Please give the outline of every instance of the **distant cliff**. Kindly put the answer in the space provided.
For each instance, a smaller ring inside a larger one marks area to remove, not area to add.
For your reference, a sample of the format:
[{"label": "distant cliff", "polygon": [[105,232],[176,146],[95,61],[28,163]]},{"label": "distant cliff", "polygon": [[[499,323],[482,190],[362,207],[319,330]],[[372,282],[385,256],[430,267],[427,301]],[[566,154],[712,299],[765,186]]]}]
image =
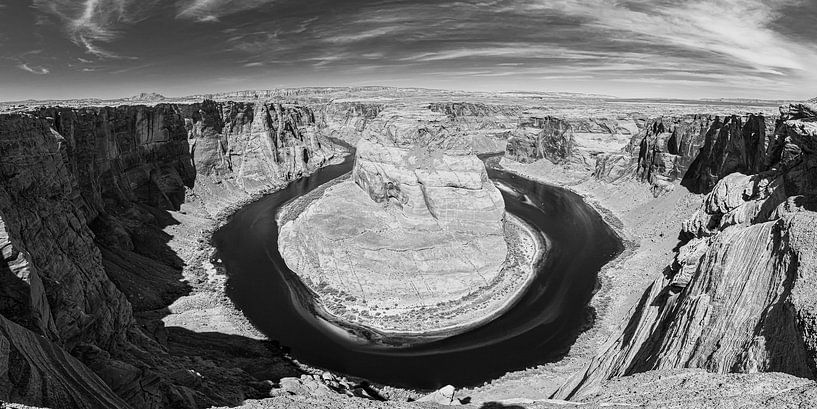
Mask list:
[{"label": "distant cliff", "polygon": [[567,118],[533,115],[529,114],[520,117],[517,128],[511,133],[506,150],[506,157],[520,162],[527,163],[543,159],[566,167],[591,171],[598,157],[618,151],[638,133],[643,121],[639,115],[616,118]]},{"label": "distant cliff", "polygon": [[621,152],[603,154],[598,157],[594,174],[595,178],[608,182],[634,178],[649,183],[652,187],[654,194],[658,195],[672,188],[673,184],[679,181],[692,192],[705,193],[712,189],[719,179],[733,172],[756,172],[768,166],[767,161],[769,139],[774,132],[775,118],[758,115],[734,116],[688,115],[679,117],[665,117],[649,120],[642,129]]}]

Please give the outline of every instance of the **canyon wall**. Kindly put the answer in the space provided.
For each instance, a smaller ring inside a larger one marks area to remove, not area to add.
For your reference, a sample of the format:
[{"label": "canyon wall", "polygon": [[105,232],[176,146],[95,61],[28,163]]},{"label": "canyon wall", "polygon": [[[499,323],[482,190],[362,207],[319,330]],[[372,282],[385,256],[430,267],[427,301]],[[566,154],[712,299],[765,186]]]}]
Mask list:
[{"label": "canyon wall", "polygon": [[[781,372],[813,379],[817,374],[817,341],[814,337],[816,314],[811,299],[814,292],[814,276],[817,271],[817,199],[817,111],[813,105],[801,104],[783,108],[775,132],[764,133],[769,121],[758,118],[717,120],[707,135],[701,151],[684,181],[702,190],[715,183],[698,210],[684,223],[681,233],[682,241],[674,261],[646,291],[618,335],[610,339],[600,354],[557,393],[558,397],[580,398],[594,393],[602,382],[613,377],[669,368],[702,368],[712,372]],[[736,167],[743,173],[720,174]]]},{"label": "canyon wall", "polygon": [[705,193],[712,189],[719,179],[733,172],[756,172],[768,166],[766,158],[771,136],[774,132],[776,118],[753,115],[739,116],[687,115],[678,117],[661,117],[649,120],[625,147],[619,152],[600,154],[595,165],[594,177],[605,182],[615,182],[628,179],[636,179],[650,184],[655,195],[659,195],[673,188],[675,183],[679,181],[692,192]]},{"label": "canyon wall", "polygon": [[544,115],[538,115],[534,112],[526,112],[520,119],[517,129],[509,136],[506,157],[524,163],[528,163],[543,159],[565,167],[586,170],[592,170],[597,157],[619,151],[630,142],[631,138],[638,133],[643,120],[639,115],[626,116],[615,118],[563,118]]},{"label": "canyon wall", "polygon": [[[236,378],[248,385],[217,388],[214,379],[197,386],[178,380],[186,365],[170,358],[165,341],[142,328],[162,326],[156,319],[136,322],[135,313],[164,308],[182,288],[178,280],[185,263],[166,247],[161,227],[174,221],[162,209],[176,210],[184,203],[200,204],[209,218],[321,166],[334,152],[332,145],[318,137],[312,110],[294,105],[251,103],[218,103],[207,101],[188,105],[124,106],[113,108],[43,108],[30,113],[0,115],[0,246],[2,250],[0,315],[5,329],[0,347],[0,362],[8,361],[10,369],[0,377],[0,398],[13,398],[34,405],[53,405],[57,402],[85,401],[95,387],[100,400],[95,407],[125,407],[116,395],[135,408],[197,407],[207,403],[226,403],[251,393],[253,378],[245,374]],[[62,369],[56,371],[47,366],[62,363]],[[159,281],[144,271],[161,274]],[[53,377],[47,382],[41,380],[45,373]],[[38,335],[42,342],[29,342]]]}]

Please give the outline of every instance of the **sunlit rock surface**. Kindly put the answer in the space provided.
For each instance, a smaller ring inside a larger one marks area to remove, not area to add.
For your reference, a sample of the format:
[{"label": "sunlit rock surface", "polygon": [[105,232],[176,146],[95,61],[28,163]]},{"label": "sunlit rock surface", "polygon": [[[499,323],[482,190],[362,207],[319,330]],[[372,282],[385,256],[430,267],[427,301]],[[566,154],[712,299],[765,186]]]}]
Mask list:
[{"label": "sunlit rock surface", "polygon": [[[309,205],[297,219],[282,226],[279,242],[281,252],[288,264],[311,287],[321,293],[339,292],[352,301],[344,303],[344,309],[362,308],[365,312],[371,306],[397,312],[431,306],[460,299],[497,278],[508,254],[503,225],[505,210],[501,193],[488,178],[484,164],[471,152],[467,139],[448,131],[444,115],[426,110],[410,112],[391,110],[382,113],[357,144],[355,164],[351,179],[326,189],[320,198]],[[393,320],[403,319],[397,314]]]},{"label": "sunlit rock surface", "polygon": [[[817,115],[809,105],[795,105],[781,110],[783,115],[772,138],[763,144],[764,170],[759,172],[733,173],[719,180],[698,209],[682,226],[682,244],[673,263],[666,270],[666,276],[655,281],[646,291],[619,335],[611,338],[601,353],[557,394],[562,397],[580,397],[596,391],[601,382],[612,377],[659,369],[682,368],[703,368],[713,372],[780,372],[813,379],[817,365],[817,329],[813,299],[817,266],[817,154]],[[725,148],[713,156],[706,151],[701,154],[714,165],[729,163],[737,150]],[[737,152],[755,152],[741,144]],[[745,159],[756,155],[739,155]],[[744,165],[758,162],[747,160]]]}]

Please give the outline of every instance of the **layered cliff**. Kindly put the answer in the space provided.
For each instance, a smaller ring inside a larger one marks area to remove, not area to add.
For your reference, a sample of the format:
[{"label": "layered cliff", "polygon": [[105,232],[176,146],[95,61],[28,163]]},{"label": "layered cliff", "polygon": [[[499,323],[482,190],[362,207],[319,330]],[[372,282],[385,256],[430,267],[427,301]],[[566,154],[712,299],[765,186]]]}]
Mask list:
[{"label": "layered cliff", "polygon": [[517,129],[512,133],[508,141],[506,157],[524,163],[528,163],[543,159],[564,167],[585,170],[592,170],[598,156],[619,151],[630,142],[631,138],[638,133],[641,119],[638,115],[625,116],[617,118],[564,118],[538,114],[534,112],[528,112],[521,117]]},{"label": "layered cliff", "polygon": [[[162,226],[180,223],[164,210],[176,210],[185,203],[201,207],[206,218],[320,167],[333,153],[331,145],[320,139],[311,110],[301,106],[255,103],[204,103],[186,105],[126,106],[111,108],[42,108],[30,113],[0,115],[0,247],[2,251],[0,316],[21,326],[4,325],[5,348],[0,348],[0,361],[9,365],[0,378],[0,397],[38,405],[55,405],[59,402],[95,402],[86,395],[95,387],[100,400],[93,407],[126,407],[115,395],[135,408],[188,407],[231,402],[262,391],[252,384],[256,380],[244,371],[222,370],[224,379],[202,381],[183,376],[190,360],[168,353],[167,333],[152,311],[160,311],[186,290],[179,280],[186,262],[169,246]],[[64,369],[55,370],[45,365],[49,358]],[[41,342],[29,342],[39,335]]]},{"label": "layered cliff", "polygon": [[702,115],[687,115],[675,117],[661,117],[649,120],[645,125],[620,152],[606,153],[599,156],[595,166],[594,177],[605,182],[615,182],[628,179],[636,179],[650,184],[656,196],[672,189],[678,181],[694,193],[707,193],[719,179],[733,172],[756,172],[763,168],[770,136],[774,133],[775,118],[760,115],[730,116]]},{"label": "layered cliff", "polygon": [[[693,178],[704,186],[722,170],[736,165],[746,173],[731,173],[717,182],[700,207],[684,224],[681,234],[683,240],[674,261],[646,291],[618,335],[610,339],[600,354],[556,394],[561,397],[582,397],[594,392],[603,380],[618,376],[669,368],[702,368],[712,372],[757,372],[776,371],[809,378],[816,376],[815,311],[809,296],[814,290],[817,213],[814,196],[817,186],[817,115],[813,106],[796,105],[782,109],[782,117],[773,133],[764,134],[757,119],[744,122],[731,119],[735,125],[726,131],[707,132],[712,147],[720,140],[725,149],[703,149],[695,162],[701,168],[716,169]],[[745,143],[747,138],[758,143]]]}]

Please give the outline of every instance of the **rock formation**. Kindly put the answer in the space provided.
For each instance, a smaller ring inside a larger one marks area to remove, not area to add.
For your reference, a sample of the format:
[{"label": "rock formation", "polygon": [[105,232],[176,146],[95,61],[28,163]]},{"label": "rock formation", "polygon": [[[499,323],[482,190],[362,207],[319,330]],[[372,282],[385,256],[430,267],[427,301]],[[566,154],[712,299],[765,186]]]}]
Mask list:
[{"label": "rock formation", "polygon": [[[508,253],[503,224],[505,215],[503,199],[499,191],[488,178],[484,164],[470,151],[468,135],[450,131],[446,117],[422,108],[414,111],[387,109],[379,114],[358,143],[352,179],[328,188],[295,219],[281,226],[279,243],[282,256],[303,281],[320,295],[339,293],[338,297],[347,299],[335,314],[371,307],[388,310],[377,328],[408,331],[413,330],[405,318],[406,312],[456,301],[492,283],[499,277]],[[357,322],[374,326],[373,322],[364,318]],[[434,329],[433,323],[423,323],[426,328]]]},{"label": "rock formation", "polygon": [[592,170],[597,156],[618,151],[629,142],[632,136],[638,133],[639,116],[610,119],[604,118],[564,118],[538,115],[534,112],[529,112],[521,118],[518,127],[512,134],[508,142],[506,157],[524,163],[528,163],[543,159],[568,168]]},{"label": "rock formation", "polygon": [[682,180],[682,184],[693,192],[700,193],[708,192],[719,179],[733,172],[757,172],[764,166],[765,150],[768,145],[767,135],[773,135],[775,119],[757,115],[737,116],[688,115],[677,117],[662,117],[650,120],[621,152],[599,154],[594,175],[597,179],[610,182],[633,178],[649,183],[656,196],[673,188],[675,182]]},{"label": "rock formation", "polygon": [[[78,402],[77,407],[127,407],[119,398],[136,408],[187,407],[230,402],[254,393],[253,378],[245,372],[202,382],[176,376],[186,372],[184,358],[176,359],[168,354],[166,330],[148,311],[163,309],[185,288],[178,280],[184,262],[166,247],[161,226],[176,222],[161,209],[178,209],[185,201],[198,203],[213,215],[320,167],[332,154],[331,146],[317,138],[312,112],[304,107],[257,103],[204,103],[188,105],[124,106],[113,108],[43,108],[27,114],[0,115],[0,267],[2,331],[0,341],[0,368],[8,368],[0,376],[0,399],[20,400],[36,405]],[[221,391],[211,382],[222,382]],[[233,380],[229,386],[223,383],[230,376]]]},{"label": "rock formation", "polygon": [[[814,286],[817,217],[814,193],[817,188],[817,117],[811,105],[793,105],[782,110],[782,118],[767,143],[750,144],[738,137],[732,149],[705,149],[699,157],[699,163],[736,164],[747,167],[746,173],[733,173],[719,180],[697,211],[684,223],[682,231],[683,242],[672,265],[668,266],[665,276],[655,281],[646,291],[619,335],[610,340],[601,354],[558,393],[559,397],[581,397],[593,392],[601,382],[612,377],[666,368],[703,368],[713,373],[777,371],[808,378],[817,376],[817,342],[814,338],[816,313],[812,301]],[[755,139],[763,135],[754,124],[748,133]]]},{"label": "rock formation", "polygon": [[[665,368],[703,368],[712,372],[778,371],[813,378],[817,367],[813,303],[815,182],[815,106],[806,103],[788,107],[777,124],[771,116],[668,115],[649,122],[637,114],[586,115],[587,119],[536,110],[542,103],[513,97],[513,102],[453,102],[459,95],[440,93],[429,103],[418,90],[330,89],[246,91],[229,94],[247,100],[274,98],[279,102],[213,102],[74,108],[29,108],[29,102],[4,108],[0,120],[0,400],[49,407],[124,408],[209,407],[269,396],[273,384],[259,380],[280,379],[283,406],[332,400],[354,405],[351,396],[377,397],[358,385],[322,376],[302,376],[278,346],[220,333],[213,329],[191,331],[162,322],[171,302],[190,291],[189,258],[169,241],[193,248],[204,233],[189,231],[191,237],[168,237],[165,228],[178,225],[182,236],[196,218],[214,219],[325,164],[335,153],[330,137],[359,145],[353,178],[322,190],[296,221],[284,226],[287,260],[316,261],[348,276],[308,272],[303,276],[318,293],[346,301],[325,306],[339,316],[399,331],[420,328],[393,325],[401,316],[432,329],[491,314],[459,300],[498,283],[514,252],[513,225],[476,154],[501,152],[509,139],[508,155],[525,162],[542,159],[613,182],[630,178],[648,181],[658,194],[679,181],[692,190],[709,193],[702,207],[683,225],[683,243],[665,278],[655,281],[637,306],[632,319],[580,375],[562,389],[560,396],[582,397],[589,402],[640,404],[662,403],[665,392],[682,403],[717,384],[717,403],[748,396],[771,404],[814,400],[814,384],[785,375],[728,375],[666,372]],[[348,394],[301,401],[289,395],[305,392]],[[615,395],[617,388],[640,391],[648,387],[660,391],[658,399],[639,393]],[[360,283],[347,279],[363,269],[375,280]],[[759,379],[773,392],[739,388]],[[147,104],[172,101],[157,95],[142,95]],[[99,106],[99,99],[73,103]],[[305,272],[305,261],[294,265],[296,271]],[[638,376],[606,381],[624,373]],[[690,395],[669,393],[688,387]],[[280,103],[295,97],[303,103]],[[443,314],[425,314],[437,307]]]}]

